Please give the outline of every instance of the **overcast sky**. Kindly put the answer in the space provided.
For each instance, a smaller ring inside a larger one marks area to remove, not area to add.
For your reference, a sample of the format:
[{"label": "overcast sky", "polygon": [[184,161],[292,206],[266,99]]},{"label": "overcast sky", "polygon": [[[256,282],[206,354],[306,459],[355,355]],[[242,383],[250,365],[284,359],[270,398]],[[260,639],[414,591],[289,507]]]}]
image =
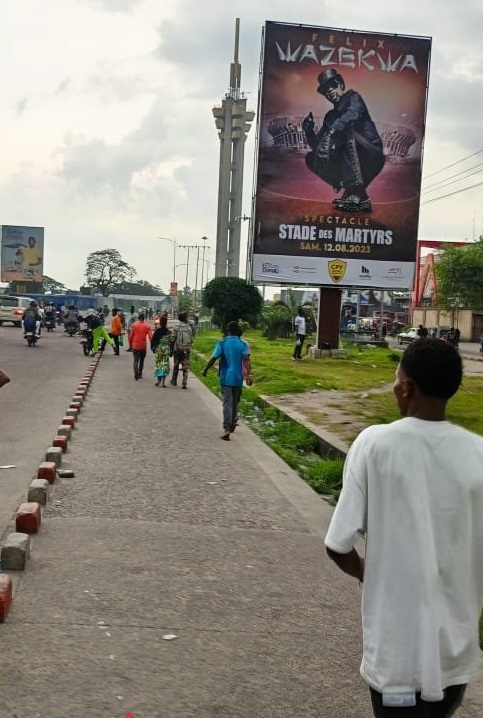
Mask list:
[{"label": "overcast sky", "polygon": [[[265,19],[359,30],[432,36],[433,42],[424,164],[423,200],[437,195],[424,193],[433,182],[478,164],[481,154],[434,178],[429,175],[482,149],[483,57],[481,50],[482,0],[380,0],[311,0],[246,0],[240,2],[185,0],[4,0],[0,4],[0,224],[45,226],[45,273],[75,289],[82,284],[87,254],[100,249],[117,248],[142,278],[167,289],[172,278],[173,246],[159,236],[195,245],[206,235],[212,248],[205,256],[214,260],[216,226],[219,142],[211,110],[227,91],[236,17],[241,18],[240,59],[242,66],[242,88],[247,94],[250,108],[256,110],[261,32]],[[483,232],[483,186],[421,207],[419,238],[470,239]],[[252,128],[246,148],[244,210],[249,214],[255,132]],[[439,191],[441,195],[481,181],[481,173]],[[179,249],[176,263],[186,262],[186,253]],[[194,263],[188,284],[194,285]]]}]

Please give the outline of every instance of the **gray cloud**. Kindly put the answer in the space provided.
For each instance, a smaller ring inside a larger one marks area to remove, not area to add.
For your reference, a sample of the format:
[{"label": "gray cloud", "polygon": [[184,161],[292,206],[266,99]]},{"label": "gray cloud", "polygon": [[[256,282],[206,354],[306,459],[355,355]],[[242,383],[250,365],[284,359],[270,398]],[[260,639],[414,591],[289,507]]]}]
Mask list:
[{"label": "gray cloud", "polygon": [[67,93],[71,89],[72,85],[72,77],[66,77],[59,83],[54,91],[54,96],[59,97]]},{"label": "gray cloud", "polygon": [[29,99],[24,97],[23,97],[15,103],[14,110],[15,114],[19,117],[23,115],[26,110],[29,103]]},{"label": "gray cloud", "polygon": [[85,0],[87,4],[99,7],[110,12],[130,12],[135,8],[143,4],[144,0]]}]

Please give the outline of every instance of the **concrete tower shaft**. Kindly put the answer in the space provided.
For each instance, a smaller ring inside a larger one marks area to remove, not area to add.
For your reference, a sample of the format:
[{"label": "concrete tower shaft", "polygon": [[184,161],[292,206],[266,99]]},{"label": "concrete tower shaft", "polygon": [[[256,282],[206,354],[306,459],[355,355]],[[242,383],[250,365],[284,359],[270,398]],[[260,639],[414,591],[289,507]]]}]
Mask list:
[{"label": "concrete tower shaft", "polygon": [[241,223],[239,219],[242,214],[243,173],[245,141],[255,114],[246,107],[247,100],[241,90],[241,65],[238,59],[240,21],[237,17],[235,32],[235,46],[234,59],[230,66],[230,88],[220,105],[212,109],[220,140],[219,182],[216,247],[216,259],[215,276],[239,276]]}]

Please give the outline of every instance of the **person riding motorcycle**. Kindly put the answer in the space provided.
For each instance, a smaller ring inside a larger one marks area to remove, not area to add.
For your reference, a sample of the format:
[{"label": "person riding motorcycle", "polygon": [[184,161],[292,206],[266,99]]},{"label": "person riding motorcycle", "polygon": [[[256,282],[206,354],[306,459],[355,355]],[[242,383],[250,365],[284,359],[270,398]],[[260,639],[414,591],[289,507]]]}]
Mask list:
[{"label": "person riding motorcycle", "polygon": [[40,337],[40,330],[42,318],[39,309],[38,305],[36,301],[32,300],[29,305],[25,310],[22,316],[22,328],[24,333],[31,332],[35,332],[36,336]]},{"label": "person riding motorcycle", "polygon": [[81,319],[86,325],[88,329],[92,332],[92,355],[96,354],[99,350],[103,351],[107,342],[114,348],[114,343],[113,341],[107,332],[101,319],[99,313],[94,310],[89,310],[86,316]]},{"label": "person riding motorcycle", "polygon": [[55,327],[56,323],[56,310],[55,306],[53,302],[48,302],[44,307],[44,315],[43,320],[44,326],[50,325]]},{"label": "person riding motorcycle", "polygon": [[75,306],[71,305],[67,310],[64,316],[64,323],[65,331],[68,332],[69,328],[73,328],[75,325],[75,331],[77,332],[79,328],[79,318],[78,313]]}]

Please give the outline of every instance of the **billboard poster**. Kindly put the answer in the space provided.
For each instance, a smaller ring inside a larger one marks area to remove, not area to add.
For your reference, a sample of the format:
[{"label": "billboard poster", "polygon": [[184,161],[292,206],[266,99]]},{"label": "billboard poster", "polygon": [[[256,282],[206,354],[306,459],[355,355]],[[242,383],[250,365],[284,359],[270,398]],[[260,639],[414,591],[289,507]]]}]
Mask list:
[{"label": "billboard poster", "polygon": [[411,288],[416,256],[422,160],[431,42],[430,38],[375,33],[267,22],[264,29],[258,120],[258,148],[252,244],[252,280],[257,283],[394,288]]},{"label": "billboard poster", "polygon": [[1,225],[1,282],[43,282],[44,227],[36,227]]}]

